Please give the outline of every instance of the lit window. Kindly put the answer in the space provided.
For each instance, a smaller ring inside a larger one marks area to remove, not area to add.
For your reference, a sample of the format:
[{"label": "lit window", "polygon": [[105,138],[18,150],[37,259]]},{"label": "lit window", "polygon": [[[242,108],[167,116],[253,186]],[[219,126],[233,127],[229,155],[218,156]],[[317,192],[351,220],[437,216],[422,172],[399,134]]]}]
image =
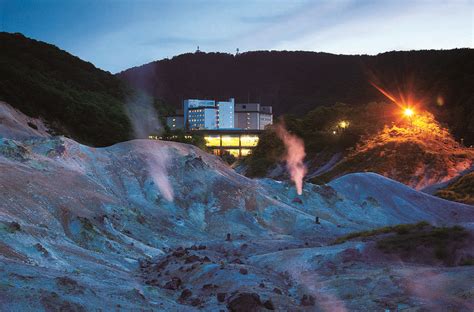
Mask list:
[{"label": "lit window", "polygon": [[220,146],[220,136],[218,135],[207,135],[209,136],[205,136],[204,138],[206,142],[206,146],[210,147],[213,146]]},{"label": "lit window", "polygon": [[242,135],[240,139],[241,145],[242,146],[250,147],[254,147],[257,146],[259,139],[259,137],[255,135]]},{"label": "lit window", "polygon": [[252,151],[251,149],[241,149],[241,156],[245,157],[246,156],[250,155]]},{"label": "lit window", "polygon": [[227,135],[226,136],[222,136],[222,146],[239,146],[239,136],[235,136]]},{"label": "lit window", "polygon": [[227,149],[224,151],[228,152],[235,157],[239,157],[239,149]]}]

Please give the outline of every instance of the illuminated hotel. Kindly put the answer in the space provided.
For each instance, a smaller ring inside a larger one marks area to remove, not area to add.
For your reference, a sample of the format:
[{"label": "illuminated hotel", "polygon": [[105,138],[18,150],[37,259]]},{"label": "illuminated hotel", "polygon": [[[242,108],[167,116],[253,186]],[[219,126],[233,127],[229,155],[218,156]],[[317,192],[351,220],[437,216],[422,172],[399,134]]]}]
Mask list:
[{"label": "illuminated hotel", "polygon": [[217,155],[221,155],[226,152],[238,158],[248,156],[257,145],[259,140],[260,130],[250,131],[252,130],[245,131],[237,129],[233,130],[215,130],[201,131],[206,142],[206,146],[212,150],[213,154]]},{"label": "illuminated hotel", "polygon": [[206,146],[210,148],[214,154],[221,155],[226,152],[236,157],[244,157],[250,154],[257,145],[259,140],[260,133],[269,125],[273,123],[272,106],[262,106],[258,103],[236,104],[234,98],[224,101],[189,99],[183,100],[183,113],[175,116],[170,116],[166,118],[168,127],[172,130],[183,129],[190,132],[199,133],[203,135],[206,142]]}]

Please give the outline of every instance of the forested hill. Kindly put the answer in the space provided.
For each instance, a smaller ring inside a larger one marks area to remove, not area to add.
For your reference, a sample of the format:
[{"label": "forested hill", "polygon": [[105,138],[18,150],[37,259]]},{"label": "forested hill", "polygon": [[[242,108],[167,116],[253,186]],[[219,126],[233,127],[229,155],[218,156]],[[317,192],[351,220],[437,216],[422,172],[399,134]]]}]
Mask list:
[{"label": "forested hill", "polygon": [[131,132],[131,128],[129,120],[125,113],[125,104],[128,92],[125,84],[112,74],[101,70],[86,62],[52,45],[27,38],[23,35],[0,32],[0,100],[7,102],[24,113],[33,117],[41,117],[57,132],[71,137],[83,143],[99,146],[108,145],[129,139]]},{"label": "forested hill", "polygon": [[237,55],[218,53],[190,53],[132,68],[118,74],[120,78],[177,107],[183,98],[219,98],[236,97],[238,102],[256,101],[266,105],[273,105],[275,113],[279,115],[284,113],[303,114],[320,105],[331,105],[337,102],[352,104],[364,104],[382,99],[383,95],[374,88],[370,82],[375,82],[396,95],[400,91],[405,95],[411,92],[441,121],[447,123],[454,134],[469,144],[474,144],[474,93],[472,89],[474,82],[474,49],[456,49],[454,50],[437,50],[394,52],[383,53],[376,56],[356,55],[352,56],[310,52],[262,51],[244,53]]}]

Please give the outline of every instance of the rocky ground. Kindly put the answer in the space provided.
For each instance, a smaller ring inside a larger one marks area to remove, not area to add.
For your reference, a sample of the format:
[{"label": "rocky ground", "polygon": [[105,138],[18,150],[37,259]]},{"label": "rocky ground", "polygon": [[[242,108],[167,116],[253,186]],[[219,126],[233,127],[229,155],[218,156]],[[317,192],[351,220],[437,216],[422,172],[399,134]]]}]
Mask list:
[{"label": "rocky ground", "polygon": [[[0,134],[0,311],[228,311],[335,311],[400,310],[413,311],[438,310],[472,311],[474,307],[474,268],[468,265],[449,266],[435,262],[411,261],[393,256],[385,256],[375,246],[377,238],[348,240],[340,244],[333,244],[337,238],[354,232],[370,230],[386,226],[424,221],[437,226],[462,225],[470,234],[474,229],[474,207],[447,201],[414,190],[399,183],[372,173],[349,174],[323,186],[305,184],[303,194],[297,197],[291,185],[269,179],[251,180],[238,174],[217,158],[189,145],[161,141],[135,140],[104,148],[91,148],[62,137],[53,137],[32,127],[26,119],[7,117],[13,113],[9,107],[0,119],[2,124],[9,123]],[[463,249],[465,260],[473,257],[471,239]]]},{"label": "rocky ground", "polygon": [[310,172],[309,176],[314,177],[314,182],[326,182],[349,173],[360,172],[375,172],[416,189],[425,191],[435,185],[446,183],[472,170],[474,163],[474,149],[466,147],[456,141],[449,131],[437,122],[429,112],[419,112],[413,119],[412,124],[406,124],[387,126],[381,131],[366,138],[351,152],[335,164],[330,160],[322,167],[320,172]]}]

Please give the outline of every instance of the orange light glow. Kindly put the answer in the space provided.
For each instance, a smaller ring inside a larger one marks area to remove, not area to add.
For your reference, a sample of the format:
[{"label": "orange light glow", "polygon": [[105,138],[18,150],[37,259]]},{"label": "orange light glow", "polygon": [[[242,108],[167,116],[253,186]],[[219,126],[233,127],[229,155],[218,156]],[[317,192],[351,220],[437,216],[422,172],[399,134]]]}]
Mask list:
[{"label": "orange light glow", "polygon": [[385,96],[390,100],[396,104],[398,105],[398,102],[393,95],[392,95],[387,91],[383,89],[374,83],[372,82],[370,82],[373,87],[374,87]]},{"label": "orange light glow", "polygon": [[392,93],[372,82],[369,83],[380,92],[387,98],[403,110],[408,107],[414,112],[413,108],[421,105],[424,100],[417,97],[411,87],[404,91],[399,90],[397,94]]}]

